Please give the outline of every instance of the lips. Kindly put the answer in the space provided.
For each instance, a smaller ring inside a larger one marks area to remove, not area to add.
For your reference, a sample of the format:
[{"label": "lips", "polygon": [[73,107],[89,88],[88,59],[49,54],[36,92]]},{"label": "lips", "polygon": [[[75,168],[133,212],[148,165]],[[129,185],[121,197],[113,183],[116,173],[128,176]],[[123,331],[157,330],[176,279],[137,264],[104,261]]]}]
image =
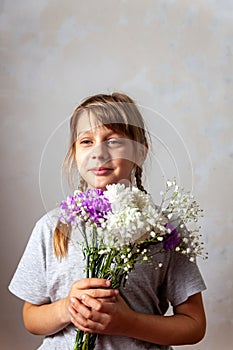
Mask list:
[{"label": "lips", "polygon": [[106,167],[94,167],[96,168],[91,168],[90,171],[94,173],[97,176],[102,176],[108,174],[111,170],[112,172],[112,168]]}]

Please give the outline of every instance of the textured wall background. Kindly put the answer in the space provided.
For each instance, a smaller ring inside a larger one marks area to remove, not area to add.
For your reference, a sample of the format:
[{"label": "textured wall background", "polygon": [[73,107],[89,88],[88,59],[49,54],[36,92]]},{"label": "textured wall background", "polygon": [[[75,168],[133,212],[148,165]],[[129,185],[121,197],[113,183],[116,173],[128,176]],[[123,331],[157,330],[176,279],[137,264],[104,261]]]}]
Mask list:
[{"label": "textured wall background", "polygon": [[233,344],[232,325],[233,302],[232,259],[233,246],[232,241],[232,160],[233,156],[232,99],[232,37],[233,3],[229,0],[199,0],[115,1],[46,0],[34,1],[24,0],[17,2],[2,0],[0,4],[1,56],[1,186],[1,304],[0,327],[1,349],[33,350],[39,343],[39,339],[26,333],[23,328],[21,318],[21,302],[7,292],[7,286],[23,251],[35,221],[49,208],[56,205],[63,197],[64,191],[60,167],[67,143],[67,119],[80,99],[94,93],[120,90],[129,94],[140,104],[151,109],[145,111],[155,144],[149,175],[151,192],[155,193],[162,183],[162,175],[177,175],[185,186],[191,188],[206,213],[202,225],[209,256],[208,262],[200,262],[200,267],[209,288],[204,294],[208,323],[207,335],[201,343],[183,349],[211,350],[229,350]]}]

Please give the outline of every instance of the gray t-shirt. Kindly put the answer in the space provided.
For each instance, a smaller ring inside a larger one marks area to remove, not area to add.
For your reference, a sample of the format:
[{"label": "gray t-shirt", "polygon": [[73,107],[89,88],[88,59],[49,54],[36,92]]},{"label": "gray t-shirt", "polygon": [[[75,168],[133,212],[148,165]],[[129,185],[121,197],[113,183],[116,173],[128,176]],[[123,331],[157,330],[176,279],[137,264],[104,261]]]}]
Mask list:
[{"label": "gray t-shirt", "polygon": [[[39,305],[53,302],[67,296],[73,282],[84,277],[85,264],[80,244],[82,237],[79,230],[72,230],[67,257],[57,260],[53,251],[53,233],[57,223],[59,210],[55,209],[42,217],[36,224],[17,269],[9,286],[9,290],[18,297],[33,304]],[[125,287],[119,290],[130,307],[136,311],[149,314],[164,315],[168,308],[169,302],[174,306],[178,305],[187,300],[188,297],[204,290],[205,285],[196,264],[189,261],[187,257],[181,254],[172,252],[159,253],[159,245],[151,246],[151,254],[154,254],[153,260],[149,263],[147,261],[138,263],[130,275]],[[131,350],[154,349],[167,350],[172,348],[119,336],[100,335],[97,340],[96,350],[120,350],[124,349]],[[39,349],[48,350],[72,350],[76,334],[75,327],[71,324],[59,332],[45,337]],[[162,263],[163,267],[157,268],[158,263]]]}]

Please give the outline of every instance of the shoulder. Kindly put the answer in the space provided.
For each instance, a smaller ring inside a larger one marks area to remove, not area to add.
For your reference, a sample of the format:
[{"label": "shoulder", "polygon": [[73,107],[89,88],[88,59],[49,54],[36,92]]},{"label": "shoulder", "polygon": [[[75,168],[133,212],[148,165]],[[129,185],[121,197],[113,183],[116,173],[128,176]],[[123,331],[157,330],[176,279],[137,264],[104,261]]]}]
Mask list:
[{"label": "shoulder", "polygon": [[59,208],[54,208],[46,213],[36,222],[35,227],[35,228],[40,229],[40,228],[44,228],[48,230],[53,230],[56,226],[59,219]]},{"label": "shoulder", "polygon": [[52,240],[53,234],[59,219],[59,208],[56,208],[46,213],[35,223],[31,236],[29,240],[29,244],[30,246],[44,243],[46,245]]},{"label": "shoulder", "polygon": [[48,296],[47,283],[47,276],[54,265],[53,243],[52,245],[53,233],[56,226],[59,215],[59,209],[56,209],[49,211],[40,218],[35,225],[24,252],[19,263],[16,271],[10,284],[9,288],[12,293],[24,300],[26,300],[34,304],[39,304],[48,303],[50,300]]}]

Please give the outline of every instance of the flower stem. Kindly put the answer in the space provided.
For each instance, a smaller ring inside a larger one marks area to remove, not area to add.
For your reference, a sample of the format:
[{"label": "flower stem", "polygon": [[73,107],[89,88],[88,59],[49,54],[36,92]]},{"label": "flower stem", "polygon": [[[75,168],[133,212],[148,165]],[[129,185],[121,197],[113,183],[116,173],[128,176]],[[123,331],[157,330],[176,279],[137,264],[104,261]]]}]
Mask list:
[{"label": "flower stem", "polygon": [[86,333],[82,331],[77,329],[76,339],[75,343],[74,348],[73,350],[94,350],[95,346],[96,338],[97,338],[97,334],[90,333]]}]

